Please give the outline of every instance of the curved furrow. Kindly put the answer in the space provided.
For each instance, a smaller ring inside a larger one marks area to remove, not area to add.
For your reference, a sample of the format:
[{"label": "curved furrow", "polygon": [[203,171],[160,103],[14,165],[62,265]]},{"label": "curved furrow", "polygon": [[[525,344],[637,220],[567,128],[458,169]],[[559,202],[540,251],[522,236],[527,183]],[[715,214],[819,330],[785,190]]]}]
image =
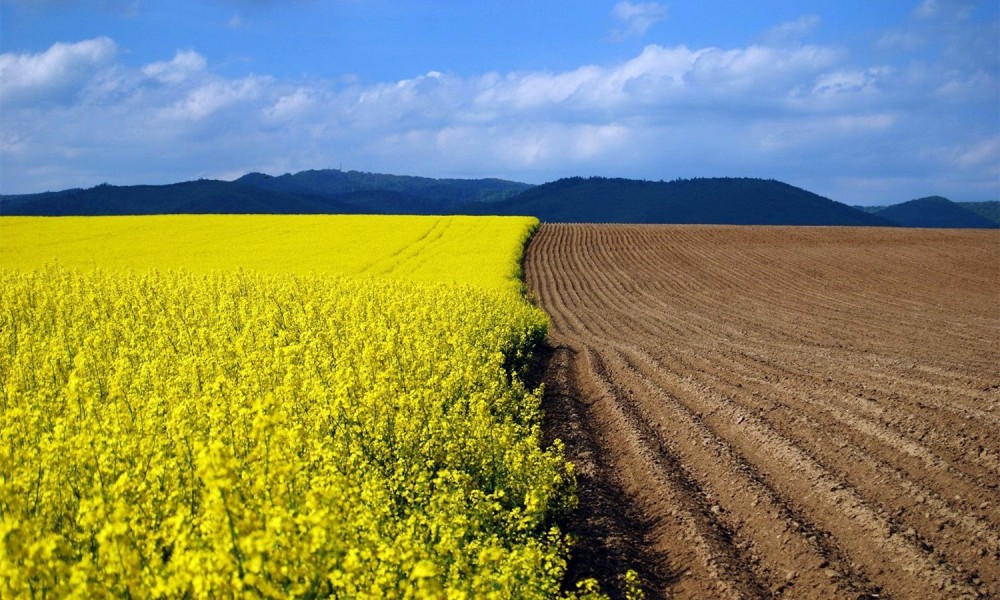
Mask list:
[{"label": "curved furrow", "polygon": [[557,275],[565,271],[564,264],[565,257],[571,253],[571,247],[567,244],[565,232],[562,228],[546,228],[547,236],[537,232],[526,249],[524,269],[527,284],[552,317],[550,336],[562,337],[569,334],[571,330],[585,331],[583,324],[573,311],[568,308],[565,300],[566,294],[563,288],[567,285],[566,280]]},{"label": "curved furrow", "polygon": [[544,225],[540,232],[534,236],[526,254],[526,271],[528,282],[552,317],[552,329],[551,336],[558,339],[576,337],[587,338],[591,332],[579,309],[582,305],[581,296],[576,289],[577,279],[562,275],[570,271],[570,259],[574,254],[574,238],[572,229],[563,227],[553,228]]},{"label": "curved furrow", "polygon": [[[586,322],[592,336],[601,339],[613,338],[618,334],[613,324],[599,317],[605,312],[608,301],[605,286],[609,280],[605,269],[595,268],[593,253],[588,251],[592,246],[587,246],[581,253],[579,244],[574,244],[574,250],[566,264],[568,272],[594,271],[594,281],[573,281],[571,300],[575,300],[574,307],[578,313],[587,317]],[[570,228],[575,235],[571,238],[575,241],[592,238],[597,230],[597,226],[586,224]],[[627,301],[627,296],[621,297]]]},{"label": "curved furrow", "polygon": [[607,370],[604,361],[596,350],[588,347],[585,352],[585,376],[593,386],[594,396],[589,413],[603,427],[605,452],[612,458],[625,489],[635,495],[643,509],[657,516],[657,525],[653,535],[674,571],[679,573],[676,591],[694,597],[764,598],[769,591],[758,581],[738,548],[731,543],[732,533],[711,509],[704,492],[684,464],[659,439],[644,420],[632,410],[630,401],[622,396],[612,373]]}]

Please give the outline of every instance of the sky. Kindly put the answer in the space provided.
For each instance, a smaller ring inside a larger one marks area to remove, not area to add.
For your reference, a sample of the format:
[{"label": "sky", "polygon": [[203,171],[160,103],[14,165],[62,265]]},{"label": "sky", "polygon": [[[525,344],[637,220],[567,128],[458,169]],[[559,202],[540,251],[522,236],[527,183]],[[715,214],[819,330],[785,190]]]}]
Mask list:
[{"label": "sky", "polygon": [[273,174],[327,168],[434,177],[497,177],[537,184],[568,176],[602,176],[660,180],[721,176],[777,179],[847,204],[890,204],[935,194],[959,201],[1000,200],[1000,2],[963,0],[695,0],[669,2],[564,0],[0,0],[0,194],[32,193],[98,185],[162,184],[204,178],[231,180],[251,171]]}]

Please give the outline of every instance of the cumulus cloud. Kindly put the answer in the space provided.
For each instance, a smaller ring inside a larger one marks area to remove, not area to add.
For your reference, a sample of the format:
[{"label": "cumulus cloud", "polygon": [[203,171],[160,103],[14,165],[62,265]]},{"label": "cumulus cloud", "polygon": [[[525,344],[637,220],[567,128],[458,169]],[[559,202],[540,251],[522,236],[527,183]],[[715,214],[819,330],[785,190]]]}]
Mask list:
[{"label": "cumulus cloud", "polygon": [[194,50],[177,51],[172,61],[155,62],[145,66],[141,70],[145,76],[159,81],[163,83],[177,84],[203,71],[206,66],[206,59]]},{"label": "cumulus cloud", "polygon": [[612,31],[612,37],[619,40],[632,37],[642,37],[657,23],[665,19],[669,13],[666,5],[656,2],[645,2],[635,3],[624,0],[616,3],[612,10],[613,17],[619,22],[620,26]]},{"label": "cumulus cloud", "polygon": [[110,38],[102,37],[75,43],[56,43],[47,50],[38,54],[21,54],[7,53],[0,55],[0,80],[4,81],[0,89],[0,99],[7,106],[31,102],[66,102],[94,77],[98,70],[107,65],[113,58],[118,47]]},{"label": "cumulus cloud", "polygon": [[239,104],[244,103],[251,106],[262,94],[262,82],[257,78],[252,77],[233,81],[218,80],[210,81],[191,90],[169,106],[158,112],[159,119],[171,123],[200,121],[224,109],[230,109]]},{"label": "cumulus cloud", "polygon": [[309,88],[300,87],[287,94],[281,96],[270,106],[263,109],[267,119],[278,122],[294,121],[308,115],[317,104],[317,99],[314,94]]},{"label": "cumulus cloud", "polygon": [[649,44],[634,58],[612,67],[585,66],[561,73],[540,72],[517,74],[491,81],[476,97],[476,106],[481,109],[516,108],[520,110],[549,112],[558,107],[562,114],[576,114],[581,117],[607,110],[644,111],[641,107],[665,104],[684,106],[717,104],[718,110],[742,110],[744,103],[733,103],[733,94],[752,96],[777,108],[785,105],[786,97],[774,92],[783,88],[789,92],[796,81],[807,80],[835,63],[840,54],[832,49],[810,46],[788,50],[757,46],[733,49],[714,48],[690,49],[685,46],[667,47]]}]

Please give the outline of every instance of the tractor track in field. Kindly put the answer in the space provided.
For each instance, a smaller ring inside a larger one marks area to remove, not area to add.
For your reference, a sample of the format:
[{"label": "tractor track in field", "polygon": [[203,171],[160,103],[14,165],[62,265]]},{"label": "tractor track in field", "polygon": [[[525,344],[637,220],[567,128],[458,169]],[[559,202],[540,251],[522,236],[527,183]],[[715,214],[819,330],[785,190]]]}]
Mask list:
[{"label": "tractor track in field", "polygon": [[531,241],[525,256],[526,283],[552,318],[547,357],[544,430],[548,439],[561,438],[578,470],[580,509],[565,525],[578,540],[567,581],[595,576],[620,595],[624,570],[636,568],[650,598],[1000,598],[1000,235],[996,231],[829,228],[544,224]]}]

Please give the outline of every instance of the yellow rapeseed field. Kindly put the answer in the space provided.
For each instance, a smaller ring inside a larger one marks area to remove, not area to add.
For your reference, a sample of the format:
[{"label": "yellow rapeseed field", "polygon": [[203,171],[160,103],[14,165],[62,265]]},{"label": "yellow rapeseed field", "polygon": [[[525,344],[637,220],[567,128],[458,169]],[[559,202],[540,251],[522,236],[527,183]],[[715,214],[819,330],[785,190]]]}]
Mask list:
[{"label": "yellow rapeseed field", "polygon": [[55,262],[64,267],[155,270],[184,269],[199,272],[242,269],[266,273],[327,274],[385,277],[422,282],[454,282],[486,287],[502,286],[519,279],[519,257],[525,240],[538,225],[534,218],[511,217],[315,215],[166,215],[156,216],[84,217],[0,217],[0,268],[37,269]]},{"label": "yellow rapeseed field", "polygon": [[406,217],[168,216],[40,219],[0,218],[0,597],[359,597],[540,598],[558,595],[568,544],[551,517],[573,503],[573,475],[558,445],[543,451],[539,444],[540,395],[520,382],[527,351],[546,334],[547,317],[522,299],[517,277],[523,244],[538,223],[533,219]]}]

